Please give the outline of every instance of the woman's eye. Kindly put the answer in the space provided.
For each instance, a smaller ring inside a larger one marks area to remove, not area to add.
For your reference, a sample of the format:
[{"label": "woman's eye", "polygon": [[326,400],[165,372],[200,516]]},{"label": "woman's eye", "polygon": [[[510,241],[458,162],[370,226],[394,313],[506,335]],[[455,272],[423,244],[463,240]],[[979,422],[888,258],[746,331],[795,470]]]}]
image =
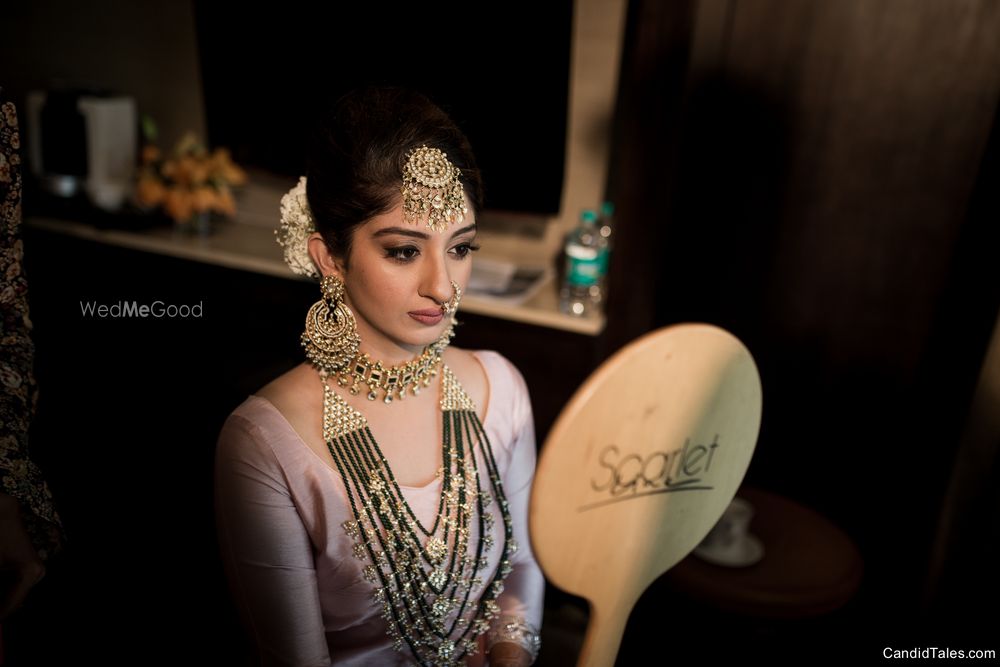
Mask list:
[{"label": "woman's eye", "polygon": [[472,252],[479,250],[479,246],[468,243],[462,243],[451,250],[459,259],[467,257]]},{"label": "woman's eye", "polygon": [[415,247],[411,246],[401,246],[403,247],[387,248],[386,251],[386,256],[397,261],[409,261],[415,258],[419,254],[419,250]]}]

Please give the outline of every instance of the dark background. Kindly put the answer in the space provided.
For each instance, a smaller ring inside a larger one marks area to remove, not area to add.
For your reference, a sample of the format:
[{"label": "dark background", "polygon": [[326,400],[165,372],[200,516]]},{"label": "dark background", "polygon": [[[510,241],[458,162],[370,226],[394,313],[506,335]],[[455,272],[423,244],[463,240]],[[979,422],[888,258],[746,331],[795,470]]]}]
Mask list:
[{"label": "dark background", "polygon": [[281,12],[247,12],[241,3],[200,1],[194,3],[206,116],[210,144],[231,147],[236,163],[261,167],[297,179],[304,171],[304,148],[311,117],[321,105],[355,87],[370,84],[419,88],[440,106],[460,125],[475,149],[486,187],[485,199],[487,208],[541,214],[557,214],[562,191],[568,93],[572,1],[481,3],[451,1],[432,3],[318,3],[293,0],[283,3]]},{"label": "dark background", "polygon": [[[763,377],[764,413],[760,440],[746,481],[812,506],[845,530],[860,548],[866,566],[861,588],[850,606],[799,633],[795,625],[752,644],[762,657],[792,658],[802,646],[850,659],[880,653],[885,646],[995,647],[995,615],[979,605],[1000,595],[994,563],[998,557],[997,430],[988,426],[997,413],[996,368],[982,369],[983,356],[998,313],[998,240],[1000,131],[998,122],[1000,8],[990,3],[796,2],[759,1],[633,3],[619,108],[619,135],[611,188],[635,241],[615,257],[608,337],[612,347],[633,331],[679,321],[711,321],[737,334],[753,352]],[[742,655],[747,641],[726,649],[715,630],[697,634],[712,651]],[[985,373],[978,413],[969,410],[979,371]],[[642,626],[652,633],[663,625],[652,619]],[[664,607],[646,606],[649,620]]]}]

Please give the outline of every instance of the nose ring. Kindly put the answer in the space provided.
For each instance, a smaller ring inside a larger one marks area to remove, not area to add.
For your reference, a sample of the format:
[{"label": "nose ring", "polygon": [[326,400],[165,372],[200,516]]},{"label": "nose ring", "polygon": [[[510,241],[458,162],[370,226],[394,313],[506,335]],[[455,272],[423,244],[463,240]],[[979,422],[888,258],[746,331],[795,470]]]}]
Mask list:
[{"label": "nose ring", "polygon": [[453,289],[453,296],[445,303],[441,306],[443,314],[448,315],[452,315],[457,311],[462,295],[462,290],[456,281],[450,281]]}]

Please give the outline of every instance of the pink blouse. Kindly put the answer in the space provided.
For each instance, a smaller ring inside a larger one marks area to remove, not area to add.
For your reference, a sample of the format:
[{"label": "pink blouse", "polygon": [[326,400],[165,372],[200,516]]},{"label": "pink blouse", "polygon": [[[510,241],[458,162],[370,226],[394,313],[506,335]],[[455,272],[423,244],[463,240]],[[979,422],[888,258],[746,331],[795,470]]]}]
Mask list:
[{"label": "pink blouse", "polygon": [[[393,651],[380,604],[373,598],[374,586],[361,576],[365,563],[352,555],[353,542],[341,525],[354,518],[341,477],[334,467],[303,442],[279,411],[267,400],[253,394],[232,412],[221,430],[216,455],[216,515],[223,560],[237,606],[264,665],[405,665],[414,662],[409,650]],[[502,616],[520,616],[538,631],[541,622],[544,581],[529,544],[527,510],[536,457],[532,411],[525,382],[517,369],[496,351],[473,352],[485,369],[489,384],[489,397],[484,424],[503,483],[519,549],[512,558],[512,571],[498,600]],[[410,507],[425,526],[433,522],[441,495],[440,477],[423,487],[400,487]],[[503,539],[491,546],[484,580],[488,582],[499,563]],[[482,587],[472,590],[472,599],[479,599]],[[497,503],[490,504],[501,526]]]}]

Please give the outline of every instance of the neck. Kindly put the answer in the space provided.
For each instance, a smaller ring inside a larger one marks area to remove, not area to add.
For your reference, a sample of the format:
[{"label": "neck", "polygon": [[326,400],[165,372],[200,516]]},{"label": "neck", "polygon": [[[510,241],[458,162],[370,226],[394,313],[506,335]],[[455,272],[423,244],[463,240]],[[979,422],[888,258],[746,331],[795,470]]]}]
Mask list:
[{"label": "neck", "polygon": [[[419,344],[407,344],[389,337],[374,329],[365,318],[358,316],[356,320],[357,331],[360,338],[359,354],[367,354],[373,361],[380,362],[386,366],[396,366],[413,361],[423,353],[429,343],[425,345]],[[355,313],[359,312],[354,308]]]},{"label": "neck", "polygon": [[424,347],[414,348],[400,348],[390,351],[370,347],[362,343],[359,349],[359,356],[366,354],[374,361],[381,361],[383,365],[387,367],[403,365],[418,358],[423,351]]},{"label": "neck", "polygon": [[400,344],[385,340],[371,334],[361,333],[361,343],[359,347],[359,354],[366,354],[375,361],[380,361],[387,366],[396,366],[412,361],[423,353],[426,346]]}]

